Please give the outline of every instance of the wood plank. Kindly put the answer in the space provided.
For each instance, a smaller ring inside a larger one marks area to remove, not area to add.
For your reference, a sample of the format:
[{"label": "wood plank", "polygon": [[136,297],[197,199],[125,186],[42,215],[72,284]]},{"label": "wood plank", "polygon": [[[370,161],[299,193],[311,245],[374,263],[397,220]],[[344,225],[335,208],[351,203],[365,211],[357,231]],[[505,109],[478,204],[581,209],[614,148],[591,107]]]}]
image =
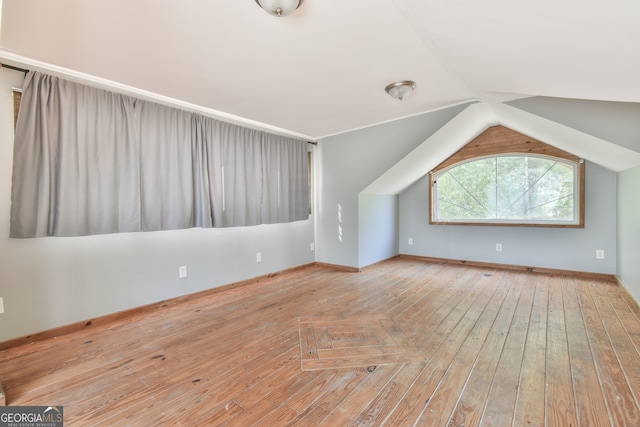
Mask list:
[{"label": "wood plank", "polygon": [[[547,324],[549,293],[548,289],[549,281],[549,276],[539,276],[528,286],[535,286],[535,292],[532,311],[529,321],[529,327],[526,339],[515,409],[514,418],[514,425],[541,426],[545,425],[545,392],[547,379],[545,370],[547,347]],[[554,381],[550,377],[548,381]]]},{"label": "wood plank", "polygon": [[356,370],[326,370],[327,371],[317,370],[321,374],[317,376],[314,381],[310,381],[302,387],[297,390],[293,390],[290,394],[289,398],[285,401],[286,405],[299,412],[303,412],[315,404],[319,395],[321,396],[324,391],[332,388],[334,383],[340,383],[344,381],[349,381],[349,379],[356,377]]},{"label": "wood plank", "polygon": [[617,360],[621,368],[636,405],[636,413],[640,418],[640,355],[630,338],[628,332],[614,308],[608,295],[605,289],[591,282],[589,288],[590,292],[601,318],[603,325],[611,343]]},{"label": "wood plank", "polygon": [[362,410],[351,424],[353,426],[373,426],[380,425],[387,415],[389,410],[394,408],[398,400],[403,397],[407,390],[407,386],[392,380],[386,384],[374,398],[370,400],[370,403]]},{"label": "wood plank", "polygon": [[525,276],[506,276],[505,282],[509,287],[508,293],[493,324],[473,366],[472,370],[453,410],[449,420],[449,424],[464,426],[478,425],[482,416],[486,400],[489,393],[505,342],[509,333],[525,282]]},{"label": "wood plank", "polygon": [[525,345],[535,293],[535,286],[531,286],[531,282],[527,280],[522,292],[505,342],[498,362],[489,393],[486,399],[485,407],[480,421],[480,425],[492,425],[496,426],[511,425],[515,411],[515,406]]},{"label": "wood plank", "polygon": [[612,284],[609,286],[602,286],[602,288],[606,290],[608,297],[617,315],[620,319],[628,333],[629,337],[636,348],[640,349],[640,321],[638,307],[637,303],[621,285],[617,284]]},{"label": "wood plank", "polygon": [[[566,273],[545,275],[512,269],[398,257],[353,273],[316,265],[285,273],[261,282],[168,304],[164,307],[103,323],[68,334],[0,351],[0,375],[9,405],[64,404],[65,420],[68,425],[412,425],[535,425],[545,413],[543,424],[591,426],[640,425],[640,314],[636,303],[623,288],[609,278]],[[302,372],[301,340],[311,345],[314,340],[320,362],[324,351],[358,367],[336,369],[329,365]],[[331,327],[341,348],[332,348]],[[540,393],[542,377],[547,385],[546,393]],[[408,354],[416,357],[415,362],[400,359]]]},{"label": "wood plank", "polygon": [[[447,269],[439,276],[429,281],[429,288],[435,290],[434,294],[428,293],[418,300],[410,307],[403,312],[398,314],[390,313],[395,321],[402,323],[403,326],[409,326],[418,327],[417,322],[413,322],[413,318],[424,319],[425,313],[430,316],[444,303],[454,297],[462,297],[460,296],[470,289],[464,289],[465,279],[465,274],[470,274],[466,268],[458,268],[456,269]],[[414,329],[404,328],[407,333],[411,333]]]},{"label": "wood plank", "polygon": [[[447,425],[459,398],[460,390],[464,388],[472,369],[481,349],[509,291],[508,287],[502,285],[509,279],[507,274],[497,284],[496,290],[484,307],[478,304],[478,309],[480,313],[467,336],[435,389],[431,397],[425,405],[423,411],[418,420],[418,424],[425,425]],[[476,318],[474,314],[471,319]]]},{"label": "wood plank", "polygon": [[[431,257],[412,255],[399,255],[400,259],[409,259],[418,261],[451,264],[461,266],[502,270],[512,270],[529,273],[546,274],[565,276],[569,276],[577,278],[590,278],[605,282],[616,282],[615,275],[609,274],[550,268],[546,268],[529,265],[521,265],[486,262],[445,258]],[[631,296],[628,297],[632,300]]]},{"label": "wood plank", "polygon": [[[480,285],[467,295],[452,309],[450,313],[432,332],[437,348],[432,354],[426,369],[421,374],[411,388],[401,400],[399,405],[395,409],[386,422],[392,425],[400,425],[413,424],[419,419],[426,408],[435,391],[445,375],[452,361],[495,292],[498,281],[490,280],[490,276],[483,276],[483,279],[476,281],[481,283],[487,281],[484,287]],[[426,347],[432,347],[430,340],[425,340]],[[484,289],[488,292],[478,293],[478,289]],[[446,339],[441,338],[446,334]]]},{"label": "wood plank", "polygon": [[608,408],[612,424],[616,426],[623,425],[640,425],[640,415],[633,395],[630,389],[611,342],[596,306],[589,291],[590,281],[586,280],[576,280],[581,290],[578,294],[578,298],[585,322],[589,344],[595,359],[600,381]]},{"label": "wood plank", "polygon": [[511,153],[530,153],[558,157],[578,161],[579,157],[508,128],[500,125],[490,127],[459,150],[454,154],[434,168],[433,171],[438,171],[461,161],[480,156]]},{"label": "wood plank", "polygon": [[[404,349],[401,347],[396,345],[390,346],[383,346],[379,345],[375,346],[367,345],[368,346],[352,347],[346,347],[329,350],[323,350],[319,352],[319,359],[325,360],[330,359],[342,359],[352,357],[369,356],[373,357],[386,354],[396,354],[401,355],[405,353]],[[305,363],[305,366],[311,367],[310,363]],[[424,360],[424,357],[421,353],[420,355]],[[419,353],[416,350],[415,353]]]},{"label": "wood plank", "polygon": [[236,395],[231,389],[224,390],[229,394],[235,396],[234,401],[245,408],[252,406],[273,392],[278,390],[282,385],[288,383],[292,378],[296,378],[300,372],[296,357],[285,358],[279,365],[276,371],[262,380],[251,386],[246,387]]},{"label": "wood plank", "polygon": [[425,361],[425,356],[421,353],[401,353],[386,353],[376,354],[368,353],[362,356],[334,357],[330,359],[307,360],[304,365],[304,370],[307,371],[329,369],[357,367],[382,365],[399,364]]},{"label": "wood plank", "polygon": [[316,406],[312,406],[303,413],[298,415],[297,417],[293,419],[287,424],[288,426],[305,427],[315,427],[321,425],[322,420],[326,418],[330,413],[326,410],[322,408]]},{"label": "wood plank", "polygon": [[[380,325],[383,329],[385,333],[384,335],[388,336],[390,339],[390,341],[394,343],[401,348],[408,350],[406,351],[412,350],[417,351],[416,344],[406,336],[405,332],[400,328],[396,322],[389,318],[384,318],[379,321]],[[392,344],[389,342],[390,346]]]},{"label": "wood plank", "polygon": [[[431,262],[427,262],[420,265],[413,264],[416,267],[412,274],[403,278],[399,285],[395,286],[381,306],[376,308],[379,312],[387,313],[393,317],[397,314],[401,313],[409,307],[415,304],[419,304],[420,296],[424,297],[435,290],[435,287],[425,286],[435,277],[440,276],[445,269],[445,265]],[[400,256],[397,261],[407,261]]]},{"label": "wood plank", "polygon": [[[243,366],[237,366],[229,371],[224,363],[214,358],[200,361],[197,365],[192,365],[191,359],[187,361],[191,369],[184,369],[184,364],[180,361],[179,373],[165,378],[164,380],[146,387],[146,392],[154,395],[153,405],[157,405],[172,402],[176,394],[180,394],[182,400],[192,412],[202,409],[207,409],[224,404],[234,395],[225,394],[231,391],[241,390],[254,384],[270,375],[279,363],[285,363],[290,359],[298,357],[298,343],[295,333],[288,332],[288,338],[283,340],[273,338],[266,340],[263,349],[270,349],[274,351],[256,352],[256,357],[248,357],[248,364]],[[134,417],[149,409],[149,401],[145,398],[145,394],[135,393],[107,405],[108,414],[98,413],[101,419]],[[172,405],[171,411],[179,411],[182,406]],[[183,413],[175,416],[184,417]],[[167,410],[165,416],[170,416]],[[86,422],[93,422],[90,418]]]},{"label": "wood plank", "polygon": [[[277,407],[284,405],[302,390],[303,390],[311,385],[324,383],[322,379],[328,373],[324,371],[311,371],[307,372],[300,371],[296,373],[297,374],[281,384],[281,386],[273,390],[263,398],[271,401]],[[298,412],[304,411],[309,408],[305,406]],[[315,399],[317,396],[313,396]]]},{"label": "wood plank", "polygon": [[[231,419],[229,424],[243,426],[259,425],[262,419],[267,417],[278,409],[269,400],[263,400],[241,412]],[[160,425],[159,423],[154,425]]]},{"label": "wood plank", "polygon": [[[239,415],[244,409],[234,401],[230,401],[225,405],[220,407],[216,410],[204,417],[203,425],[224,425]],[[182,419],[178,422],[182,425]]]},{"label": "wood plank", "polygon": [[576,409],[579,425],[584,426],[603,426],[612,425],[596,366],[593,354],[591,350],[578,298],[577,289],[573,278],[563,278],[563,295],[567,333],[567,342],[570,356],[572,380],[576,397]]},{"label": "wood plank", "polygon": [[316,345],[316,342],[314,330],[314,325],[311,323],[299,323],[300,345],[300,352],[302,360],[309,359],[319,359],[318,352]]},{"label": "wood plank", "polygon": [[[314,358],[308,358],[302,357],[301,366],[304,371],[322,369],[336,369],[360,366],[366,366],[395,363],[405,363],[424,360],[424,356],[415,345],[393,321],[385,315],[322,317],[316,319],[310,318],[300,319],[301,325],[312,325],[313,331],[326,331],[330,343],[325,346],[330,348],[326,350],[318,350]],[[301,332],[301,347],[308,345],[303,342],[309,339]]]},{"label": "wood plank", "polygon": [[[451,337],[452,331],[459,327],[459,322],[463,319],[468,321],[464,324],[468,325],[470,320],[476,320],[464,317],[469,310],[478,299],[483,300],[490,298],[496,287],[498,282],[493,274],[484,273],[479,277],[469,279],[469,275],[461,278],[462,288],[461,287],[462,294],[454,294],[454,296],[434,312],[434,316],[429,316],[430,321],[423,324],[428,333],[422,333],[422,339],[416,339],[415,341],[419,349],[423,351],[427,358],[431,359],[441,344],[451,344],[446,341]],[[475,312],[479,314],[481,312],[476,309]]]},{"label": "wood plank", "polygon": [[[335,370],[339,375],[322,387],[318,389],[318,393],[312,394],[307,393],[304,400],[300,400],[299,396],[296,400],[296,404],[306,408],[316,407],[324,411],[326,417],[333,411],[371,375],[372,371],[367,368],[359,368],[361,367],[344,370]],[[287,402],[288,406],[293,406],[293,402]],[[319,414],[314,414],[314,419]]]},{"label": "wood plank", "polygon": [[[448,270],[446,269],[444,264],[435,264],[441,267],[437,272],[433,272],[428,276],[423,277],[418,283],[420,284],[411,292],[404,295],[404,298],[394,304],[385,311],[392,319],[401,320],[400,316],[408,310],[419,310],[428,299],[429,295],[436,293],[441,287],[431,281],[437,277],[441,277],[446,274]],[[404,316],[409,318],[412,316]]]},{"label": "wood plank", "polygon": [[386,386],[395,375],[401,368],[401,365],[388,365],[384,366],[378,366],[343,402],[334,410],[322,422],[328,425],[350,425],[360,413],[367,408],[368,404],[374,400],[382,390],[387,390]]},{"label": "wood plank", "polygon": [[316,340],[316,346],[318,350],[327,350],[333,348],[331,339],[329,333],[328,328],[324,327],[320,328],[314,328]]},{"label": "wood plank", "polygon": [[546,425],[578,425],[576,410],[575,394],[573,388],[572,373],[570,364],[562,287],[562,279],[558,277],[546,277],[550,282],[549,290],[546,366],[546,375],[547,387],[546,400],[543,405],[546,409]]},{"label": "wood plank", "polygon": [[[298,425],[301,415],[287,406],[283,405],[275,408],[275,409],[259,420],[259,425],[268,426],[281,426]],[[310,408],[307,412],[311,412],[314,408]],[[316,414],[316,416],[322,416],[322,414]]]}]

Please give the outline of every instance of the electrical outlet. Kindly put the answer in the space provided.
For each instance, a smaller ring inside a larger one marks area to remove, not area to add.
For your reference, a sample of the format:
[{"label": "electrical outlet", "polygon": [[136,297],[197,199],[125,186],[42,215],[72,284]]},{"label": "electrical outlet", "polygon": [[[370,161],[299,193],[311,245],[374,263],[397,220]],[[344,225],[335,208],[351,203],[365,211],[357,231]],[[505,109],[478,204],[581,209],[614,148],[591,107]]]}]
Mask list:
[{"label": "electrical outlet", "polygon": [[413,238],[409,237],[408,240],[408,245],[413,245]]},{"label": "electrical outlet", "polygon": [[310,251],[315,251],[315,243],[310,243]]},{"label": "electrical outlet", "polygon": [[4,308],[3,299],[4,298],[0,297],[0,314],[3,314],[4,312]]},{"label": "electrical outlet", "polygon": [[180,266],[179,269],[179,278],[183,278],[187,277],[187,267],[185,266]]},{"label": "electrical outlet", "polygon": [[260,263],[261,261],[262,263],[262,256],[260,252],[256,253],[256,262]]},{"label": "electrical outlet", "polygon": [[496,243],[496,250],[497,252],[501,252],[502,250],[502,244],[500,243]]},{"label": "electrical outlet", "polygon": [[605,255],[604,250],[596,250],[596,259],[604,259],[605,257]]}]

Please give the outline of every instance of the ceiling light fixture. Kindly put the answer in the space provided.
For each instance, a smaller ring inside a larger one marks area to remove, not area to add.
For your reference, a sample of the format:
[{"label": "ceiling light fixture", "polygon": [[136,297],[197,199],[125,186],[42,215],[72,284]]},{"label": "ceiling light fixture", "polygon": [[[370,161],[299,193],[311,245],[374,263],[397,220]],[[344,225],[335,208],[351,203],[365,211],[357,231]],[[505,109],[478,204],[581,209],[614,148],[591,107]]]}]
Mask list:
[{"label": "ceiling light fixture", "polygon": [[417,85],[414,81],[406,80],[389,84],[384,90],[392,97],[396,99],[401,100],[410,95]]},{"label": "ceiling light fixture", "polygon": [[295,11],[302,4],[304,0],[255,0],[258,5],[266,11],[272,15],[278,17],[283,17],[288,15]]}]

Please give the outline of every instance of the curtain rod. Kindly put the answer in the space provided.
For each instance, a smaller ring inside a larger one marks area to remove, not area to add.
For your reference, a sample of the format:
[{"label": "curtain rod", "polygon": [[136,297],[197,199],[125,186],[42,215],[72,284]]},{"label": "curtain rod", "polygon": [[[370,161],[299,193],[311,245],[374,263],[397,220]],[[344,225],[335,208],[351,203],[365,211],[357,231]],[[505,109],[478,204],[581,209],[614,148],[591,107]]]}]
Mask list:
[{"label": "curtain rod", "polygon": [[25,73],[25,74],[29,72],[29,70],[14,66],[3,63],[0,65],[4,68],[13,69],[11,70],[19,71]]},{"label": "curtain rod", "polygon": [[[4,63],[0,63],[1,67],[17,71],[25,73],[25,74],[29,72],[29,70],[22,68],[10,65]],[[308,143],[316,146],[318,145],[317,141],[307,141]]]}]

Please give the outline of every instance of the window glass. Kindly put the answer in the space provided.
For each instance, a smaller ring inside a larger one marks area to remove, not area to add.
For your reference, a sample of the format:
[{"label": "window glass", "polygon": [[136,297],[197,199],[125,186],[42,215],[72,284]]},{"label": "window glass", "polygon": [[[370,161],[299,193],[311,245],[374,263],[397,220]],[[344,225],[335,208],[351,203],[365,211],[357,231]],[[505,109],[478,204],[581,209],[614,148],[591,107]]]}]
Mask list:
[{"label": "window glass", "polygon": [[432,179],[432,222],[443,223],[479,223],[554,224],[576,225],[580,223],[579,207],[579,163],[559,158],[542,156],[508,155],[473,158],[453,165],[433,174]]}]

